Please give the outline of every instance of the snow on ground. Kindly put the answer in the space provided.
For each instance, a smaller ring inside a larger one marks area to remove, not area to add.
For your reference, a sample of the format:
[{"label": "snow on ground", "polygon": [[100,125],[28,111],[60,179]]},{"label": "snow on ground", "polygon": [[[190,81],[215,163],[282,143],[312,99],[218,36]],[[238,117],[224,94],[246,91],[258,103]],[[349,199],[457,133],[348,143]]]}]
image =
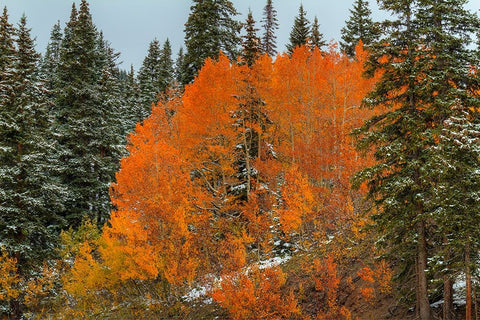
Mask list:
[{"label": "snow on ground", "polygon": [[292,257],[287,255],[283,257],[274,257],[270,259],[260,261],[258,264],[259,269],[265,269],[275,267],[280,265],[288,261],[288,260]]},{"label": "snow on ground", "polygon": [[[213,302],[211,298],[207,297],[207,293],[211,290],[214,285],[217,285],[222,282],[222,279],[218,277],[214,277],[213,275],[207,275],[203,285],[198,285],[192,288],[187,294],[182,297],[186,302],[192,302],[203,298],[205,300],[201,301],[206,304],[209,304]],[[274,257],[269,259],[263,260],[257,263],[259,269],[261,270],[278,266],[288,261],[292,257],[287,255],[283,257]],[[251,268],[247,268],[244,272],[248,273]]]},{"label": "snow on ground", "polygon": [[[453,304],[459,306],[465,305],[466,303],[466,292],[465,294],[466,288],[466,284],[465,275],[460,275],[456,280],[453,286]],[[444,300],[442,299],[431,304],[431,307],[438,307],[444,304]]]}]

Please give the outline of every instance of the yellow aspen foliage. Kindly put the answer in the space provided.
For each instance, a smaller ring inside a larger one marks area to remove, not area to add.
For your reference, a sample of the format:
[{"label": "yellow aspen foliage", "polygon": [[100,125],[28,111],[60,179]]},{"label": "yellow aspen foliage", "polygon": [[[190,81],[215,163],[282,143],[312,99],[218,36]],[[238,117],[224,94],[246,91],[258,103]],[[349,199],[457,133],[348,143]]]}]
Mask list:
[{"label": "yellow aspen foliage", "polygon": [[20,279],[17,273],[17,260],[9,255],[7,251],[3,248],[1,248],[0,259],[0,300],[6,300],[15,299],[19,297],[20,291],[18,286]]},{"label": "yellow aspen foliage", "polygon": [[25,282],[23,288],[24,298],[23,302],[29,311],[28,319],[44,319],[49,318],[54,311],[54,309],[63,309],[62,296],[57,294],[61,280],[61,268],[57,262],[52,265],[44,263],[40,270],[40,274],[38,276],[32,277]]}]

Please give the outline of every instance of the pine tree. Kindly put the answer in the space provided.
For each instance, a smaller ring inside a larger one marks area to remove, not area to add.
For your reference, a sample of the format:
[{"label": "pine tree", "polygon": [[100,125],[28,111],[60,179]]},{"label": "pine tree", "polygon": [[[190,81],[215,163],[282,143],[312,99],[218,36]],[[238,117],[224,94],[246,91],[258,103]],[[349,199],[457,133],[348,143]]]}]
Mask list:
[{"label": "pine tree", "polygon": [[288,53],[292,53],[295,48],[306,44],[310,36],[310,23],[306,17],[306,13],[303,8],[303,5],[300,5],[299,9],[299,13],[297,17],[295,17],[294,24],[291,31],[289,41],[291,42],[287,45]]},{"label": "pine tree", "polygon": [[[376,146],[375,155],[378,164],[360,172],[358,176],[360,181],[367,181],[369,188],[369,199],[380,209],[372,218],[379,234],[388,239],[384,245],[388,252],[393,254],[400,265],[413,279],[402,279],[414,282],[417,305],[417,314],[421,320],[432,319],[428,296],[427,279],[427,237],[426,232],[428,221],[425,215],[425,201],[432,194],[427,172],[423,170],[425,166],[427,143],[423,138],[423,134],[428,127],[426,115],[423,111],[423,104],[418,91],[420,75],[415,67],[421,45],[414,14],[415,0],[400,3],[382,1],[383,7],[396,15],[397,20],[384,22],[386,26],[391,26],[390,33],[376,45],[372,53],[369,72],[383,70],[382,77],[374,89],[364,101],[365,106],[370,107],[383,106],[388,109],[385,113],[369,120],[359,131],[362,138],[359,142],[360,149],[366,149]],[[378,61],[380,55],[385,55],[385,59]],[[395,88],[404,88],[401,93]]]},{"label": "pine tree", "polygon": [[187,51],[185,55],[185,77],[182,84],[186,84],[192,81],[202,66],[206,58],[212,58],[217,59],[221,50],[226,55],[232,60],[236,60],[238,55],[238,47],[241,42],[239,35],[241,28],[241,24],[233,18],[238,14],[231,1],[225,0],[194,0],[194,4],[191,7],[191,12],[185,25],[185,43]]},{"label": "pine tree", "polygon": [[[427,111],[436,123],[428,133],[430,138],[439,140],[431,149],[433,162],[430,170],[433,180],[439,182],[435,187],[434,200],[428,210],[437,213],[435,221],[439,233],[445,235],[440,249],[437,253],[445,263],[442,268],[446,284],[453,285],[455,274],[462,273],[466,275],[467,292],[466,319],[471,319],[472,314],[471,291],[471,275],[478,270],[474,262],[477,258],[474,253],[478,252],[480,240],[477,236],[478,232],[476,226],[478,207],[479,186],[477,180],[479,131],[478,114],[480,103],[478,96],[480,81],[471,72],[471,66],[480,66],[480,61],[475,51],[470,48],[476,33],[480,27],[480,21],[477,15],[465,9],[465,1],[461,0],[436,2],[429,0],[419,0],[417,17],[419,29],[429,54],[422,55],[418,62],[421,69],[429,77],[422,79],[422,94],[426,96],[425,102],[429,107]],[[444,308],[453,303],[453,297],[448,294],[449,289],[445,285]],[[446,318],[451,318],[451,310],[444,310]],[[464,253],[459,256],[452,253]]]},{"label": "pine tree", "polygon": [[77,22],[78,16],[78,11],[74,2],[73,1],[72,5],[70,17],[64,29],[64,37],[63,42],[73,41],[72,40],[74,29]]},{"label": "pine tree", "polygon": [[319,28],[318,18],[315,16],[314,22],[312,26],[310,41],[310,44],[312,48],[316,47],[321,50],[324,46],[327,44],[322,33],[320,33]]},{"label": "pine tree", "polygon": [[244,41],[243,40],[243,44],[242,61],[244,62],[249,66],[253,65],[260,55],[261,51],[261,47],[260,40],[257,36],[258,29],[255,28],[255,21],[251,11],[249,11],[245,26],[246,33],[243,37]]},{"label": "pine tree", "polygon": [[[17,185],[17,181],[16,177],[19,175],[20,165],[18,158],[17,146],[20,142],[21,138],[20,117],[13,102],[14,98],[13,90],[15,86],[14,76],[15,76],[16,53],[13,37],[15,31],[13,25],[9,23],[7,9],[5,6],[0,22],[0,140],[0,213],[2,218],[0,222],[1,241],[11,255],[18,259],[22,257],[25,252],[21,249],[25,242],[22,229],[27,225],[21,221],[26,218],[21,209],[21,185]],[[12,316],[13,319],[19,319],[22,314],[20,303],[18,299],[12,299],[9,301],[1,301],[2,317]]]},{"label": "pine tree", "polygon": [[8,21],[8,14],[7,9],[8,8],[4,7],[3,14],[0,20],[0,69],[1,73],[0,84],[0,88],[2,91],[2,95],[0,99],[2,105],[7,101],[11,86],[10,80],[12,79],[13,65],[16,53],[13,37],[14,31],[14,27]]},{"label": "pine tree", "polygon": [[174,78],[174,64],[172,58],[172,52],[170,42],[168,37],[162,48],[160,55],[159,64],[160,62],[159,92],[164,92],[171,84]]},{"label": "pine tree", "polygon": [[378,25],[371,20],[371,11],[367,0],[356,0],[353,9],[350,9],[350,16],[346,23],[345,27],[342,28],[341,33],[341,39],[340,44],[341,50],[345,52],[348,56],[353,57],[355,54],[355,48],[359,42],[361,40],[366,47],[378,39],[379,34]]},{"label": "pine tree", "polygon": [[160,87],[162,81],[161,77],[162,67],[160,62],[162,53],[160,47],[159,40],[155,39],[150,43],[147,55],[144,59],[138,75],[138,81],[141,94],[140,100],[143,110],[141,116],[141,121],[150,115],[152,103],[156,103],[158,100],[158,95],[161,89]]},{"label": "pine tree", "polygon": [[[99,137],[103,146],[101,152],[104,172],[100,172],[100,176],[111,176],[118,171],[120,159],[126,154],[124,146],[126,145],[126,137],[129,125],[127,116],[125,113],[125,102],[122,98],[121,85],[120,79],[121,75],[117,62],[120,54],[111,47],[108,41],[104,40],[102,32],[100,34],[97,41],[97,48],[98,58],[97,67],[100,72],[99,76],[99,91],[100,107],[103,112],[103,128],[99,128],[103,135]],[[109,208],[108,204],[105,209]]]},{"label": "pine tree", "polygon": [[112,148],[116,148],[116,142],[109,141],[112,128],[108,124],[112,113],[102,100],[104,94],[101,81],[104,73],[105,59],[99,51],[99,35],[92,21],[87,0],[82,0],[79,11],[73,6],[70,20],[65,29],[60,55],[60,62],[57,70],[58,74],[58,84],[55,89],[55,107],[56,123],[59,142],[62,148],[60,158],[64,168],[61,177],[69,192],[66,202],[66,209],[64,215],[69,225],[78,226],[85,214],[94,221],[103,222],[108,216],[110,208],[108,191],[110,182],[114,179]]},{"label": "pine tree", "polygon": [[275,30],[277,30],[279,26],[278,24],[277,13],[274,7],[273,8],[272,0],[268,0],[265,6],[263,12],[264,16],[261,22],[263,23],[262,25],[264,32],[261,43],[262,45],[262,52],[267,54],[272,57],[277,54],[276,47],[276,41]]},{"label": "pine tree", "polygon": [[127,73],[125,79],[121,83],[122,86],[121,91],[122,100],[124,101],[122,114],[122,118],[124,122],[124,129],[127,134],[132,132],[135,128],[136,124],[143,120],[143,107],[140,102],[140,91],[138,83],[136,80],[133,65],[132,65],[129,72]]},{"label": "pine tree", "polygon": [[[478,236],[480,229],[478,224],[479,214],[480,179],[478,169],[480,165],[480,125],[478,117],[472,117],[471,110],[463,106],[458,99],[458,105],[453,106],[451,116],[445,120],[442,130],[439,136],[439,143],[434,148],[430,169],[435,180],[437,193],[434,199],[435,206],[432,208],[438,228],[438,233],[444,235],[443,241],[439,246],[434,261],[441,261],[440,269],[444,277],[444,319],[454,320],[453,299],[453,285],[457,274],[464,273],[466,277],[466,282],[471,284],[471,275],[476,273],[478,257]],[[468,298],[469,292],[467,292],[467,313],[471,314],[471,299]]]},{"label": "pine tree", "polygon": [[57,69],[60,59],[60,51],[63,39],[63,36],[60,25],[60,22],[58,22],[52,28],[50,36],[50,40],[47,46],[46,51],[41,61],[40,66],[40,72],[41,78],[45,79],[45,87],[51,92],[55,86],[57,81],[56,77],[57,73]]},{"label": "pine tree", "polygon": [[[57,237],[63,222],[56,214],[61,208],[61,188],[51,171],[50,155],[53,151],[48,139],[50,124],[45,91],[37,77],[39,55],[34,48],[34,42],[26,25],[26,17],[22,16],[16,34],[16,50],[13,44],[13,26],[8,23],[8,16],[5,8],[0,24],[1,53],[0,61],[9,56],[9,64],[2,64],[0,93],[2,98],[0,112],[0,212],[0,240],[7,250],[17,261],[17,272],[22,279],[32,275],[36,266],[46,259],[53,257]],[[21,297],[10,301],[10,311],[12,319],[20,319],[22,315]],[[8,74],[8,80],[3,77]]]},{"label": "pine tree", "polygon": [[[479,25],[478,18],[463,9],[464,0],[452,1],[411,0],[400,2],[381,1],[381,6],[397,16],[397,20],[384,22],[384,30],[389,32],[383,39],[374,45],[369,64],[369,73],[382,70],[382,76],[376,87],[363,102],[365,106],[386,108],[385,112],[371,119],[357,132],[361,137],[358,147],[368,149],[375,146],[375,155],[378,164],[359,172],[359,180],[368,182],[370,198],[379,210],[372,217],[388,252],[393,255],[405,273],[410,271],[414,279],[418,317],[423,320],[431,319],[428,291],[427,262],[431,252],[427,248],[427,243],[436,243],[435,239],[444,238],[446,232],[452,233],[458,232],[446,227],[457,220],[453,211],[447,209],[446,220],[440,218],[438,210],[455,207],[454,203],[444,206],[437,195],[447,187],[438,185],[440,179],[438,159],[444,156],[437,151],[443,149],[440,137],[445,126],[444,122],[458,103],[470,110],[478,110],[478,81],[470,71],[471,66],[478,65],[475,55],[467,48],[470,42],[470,36]],[[450,190],[462,190],[462,178],[449,179]],[[454,195],[444,196],[443,200],[454,201]],[[461,239],[466,235],[459,232],[454,238]],[[431,233],[434,229],[444,231],[439,234]],[[462,156],[458,154],[455,159],[462,162]],[[465,248],[466,256],[471,252]],[[468,241],[462,243],[467,247]]]},{"label": "pine tree", "polygon": [[140,102],[142,106],[142,110],[140,120],[142,120],[149,116],[151,111],[151,105],[157,103],[159,98],[159,94],[163,93],[171,84],[174,78],[174,68],[170,43],[168,39],[165,42],[162,48],[160,48],[159,40],[155,39],[150,43],[148,52],[139,71],[138,78],[140,93]]},{"label": "pine tree", "polygon": [[[63,205],[61,198],[65,190],[56,176],[55,164],[52,156],[55,152],[55,145],[51,143],[51,133],[52,120],[49,114],[49,105],[45,89],[39,80],[37,71],[40,56],[35,50],[35,44],[30,34],[31,30],[26,25],[26,17],[22,15],[17,32],[17,55],[15,71],[16,79],[15,94],[15,102],[18,111],[24,113],[22,117],[24,137],[21,142],[22,146],[16,146],[24,153],[22,161],[24,168],[24,187],[29,191],[23,194],[32,193],[30,203],[25,205],[29,213],[37,212],[38,225],[34,228],[40,231],[43,227],[43,235],[38,234],[30,239],[42,245],[44,249],[34,253],[40,257],[39,261],[53,255],[52,246],[56,241],[56,237],[63,226],[63,219],[57,215]],[[32,183],[31,187],[26,187],[27,183]],[[40,237],[46,241],[39,241]]]},{"label": "pine tree", "polygon": [[180,84],[184,83],[184,82],[186,71],[185,57],[184,54],[183,47],[180,47],[179,51],[177,55],[177,58],[175,62],[174,75],[176,81]]}]

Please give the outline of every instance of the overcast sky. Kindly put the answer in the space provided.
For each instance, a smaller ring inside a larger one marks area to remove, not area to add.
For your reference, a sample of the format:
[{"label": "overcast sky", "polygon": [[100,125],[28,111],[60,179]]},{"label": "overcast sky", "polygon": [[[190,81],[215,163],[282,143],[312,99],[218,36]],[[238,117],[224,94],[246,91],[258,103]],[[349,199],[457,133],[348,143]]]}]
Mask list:
[{"label": "overcast sky", "polygon": [[[189,16],[191,0],[90,0],[90,8],[94,22],[98,29],[102,30],[106,39],[110,42],[113,48],[121,53],[122,68],[128,69],[132,63],[137,71],[145,56],[150,42],[156,37],[162,44],[168,36],[171,42],[175,59],[178,51],[184,40],[184,24]],[[340,31],[349,15],[354,0],[273,0],[274,7],[277,11],[280,27],[277,31],[277,46],[280,51],[284,50],[295,17],[298,13],[298,7],[302,2],[310,22],[317,16],[320,24],[320,30],[327,40],[338,40],[340,36]],[[10,15],[10,22],[18,23],[21,15],[25,13],[33,35],[37,38],[37,50],[43,52],[48,42],[51,28],[59,20],[63,28],[69,17],[72,2],[79,4],[81,0],[2,0],[1,5],[6,5]],[[250,7],[259,29],[263,11],[266,0],[233,0],[234,5],[241,14],[237,19],[244,21]],[[374,20],[382,20],[387,17],[386,13],[378,11],[375,0],[370,0]],[[480,8],[480,0],[469,0],[468,8],[477,12]]]}]

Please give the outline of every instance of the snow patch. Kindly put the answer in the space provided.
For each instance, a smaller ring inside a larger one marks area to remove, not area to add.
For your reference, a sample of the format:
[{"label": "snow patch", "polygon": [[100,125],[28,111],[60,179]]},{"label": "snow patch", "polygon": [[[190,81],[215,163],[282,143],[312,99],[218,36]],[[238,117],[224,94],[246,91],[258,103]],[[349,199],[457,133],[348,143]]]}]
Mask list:
[{"label": "snow patch", "polygon": [[[216,277],[212,275],[208,275],[204,278],[206,279],[204,285],[198,285],[194,287],[186,294],[182,297],[185,301],[189,302],[193,302],[202,299],[202,303],[207,304],[211,304],[213,301],[211,297],[207,297],[208,291],[209,293],[214,285],[218,285],[222,282],[222,278]],[[256,264],[261,270],[278,266],[288,261],[292,257],[287,255],[283,257],[274,257],[266,260],[262,260]],[[248,268],[242,272],[247,273],[251,270]]]}]

